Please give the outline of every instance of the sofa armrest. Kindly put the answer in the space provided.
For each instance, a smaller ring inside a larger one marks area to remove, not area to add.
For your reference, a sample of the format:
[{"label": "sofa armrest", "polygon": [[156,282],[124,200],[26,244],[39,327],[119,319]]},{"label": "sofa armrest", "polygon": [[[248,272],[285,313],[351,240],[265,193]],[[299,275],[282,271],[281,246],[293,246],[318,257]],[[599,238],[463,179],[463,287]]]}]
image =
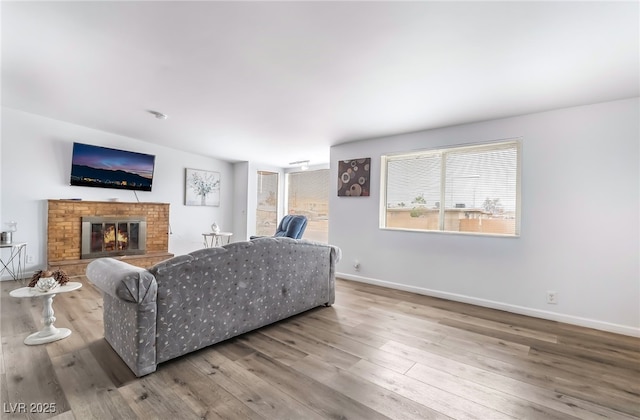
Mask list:
[{"label": "sofa armrest", "polygon": [[89,263],[87,267],[86,275],[89,280],[103,292],[117,298],[144,306],[151,304],[155,307],[155,303],[157,299],[157,283],[155,278],[147,269],[136,267],[125,262],[111,258],[100,258]]},{"label": "sofa armrest", "polygon": [[329,244],[322,242],[305,239],[301,239],[300,242],[325,246],[329,246],[331,249],[332,260],[334,263],[338,263],[342,258],[342,253],[341,248],[335,245]]},{"label": "sofa armrest", "polygon": [[338,247],[334,245],[329,245],[332,249],[332,261],[333,259],[334,263],[338,263],[342,258],[342,253],[341,248]]},{"label": "sofa armrest", "polygon": [[157,307],[157,283],[155,277],[149,271],[112,258],[102,258],[92,261],[87,267],[86,276],[103,294],[103,318],[105,339],[133,372],[138,377],[148,374],[156,370],[157,362],[156,353]]}]

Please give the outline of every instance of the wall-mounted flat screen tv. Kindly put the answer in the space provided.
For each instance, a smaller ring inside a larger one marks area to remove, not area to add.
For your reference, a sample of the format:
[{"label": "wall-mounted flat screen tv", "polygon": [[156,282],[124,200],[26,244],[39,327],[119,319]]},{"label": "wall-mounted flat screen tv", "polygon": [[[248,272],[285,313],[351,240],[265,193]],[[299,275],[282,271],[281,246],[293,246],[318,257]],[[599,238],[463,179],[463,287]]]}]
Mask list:
[{"label": "wall-mounted flat screen tv", "polygon": [[72,165],[70,181],[70,185],[133,190],[151,191],[153,178],[155,156],[151,155],[79,143],[73,143]]}]

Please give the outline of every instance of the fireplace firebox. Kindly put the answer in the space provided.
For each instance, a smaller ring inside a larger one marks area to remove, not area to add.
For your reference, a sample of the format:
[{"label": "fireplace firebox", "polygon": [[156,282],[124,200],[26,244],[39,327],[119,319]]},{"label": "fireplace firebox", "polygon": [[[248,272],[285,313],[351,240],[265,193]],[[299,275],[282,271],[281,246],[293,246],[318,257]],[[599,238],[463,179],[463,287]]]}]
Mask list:
[{"label": "fireplace firebox", "polygon": [[146,218],[143,216],[109,216],[105,217],[82,217],[81,259],[115,256],[146,254]]}]

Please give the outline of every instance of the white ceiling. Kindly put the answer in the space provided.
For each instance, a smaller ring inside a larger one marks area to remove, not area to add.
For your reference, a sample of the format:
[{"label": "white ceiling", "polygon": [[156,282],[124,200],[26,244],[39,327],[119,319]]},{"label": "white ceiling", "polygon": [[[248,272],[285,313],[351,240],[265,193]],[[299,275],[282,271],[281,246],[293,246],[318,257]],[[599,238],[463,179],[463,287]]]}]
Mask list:
[{"label": "white ceiling", "polygon": [[[311,159],[311,164],[329,162],[329,147],[343,142],[623,98],[640,96],[639,2],[178,2],[2,2],[2,105],[170,147],[233,161],[253,161],[285,167],[292,161]],[[167,120],[157,120],[145,111],[156,110],[170,115]]]}]

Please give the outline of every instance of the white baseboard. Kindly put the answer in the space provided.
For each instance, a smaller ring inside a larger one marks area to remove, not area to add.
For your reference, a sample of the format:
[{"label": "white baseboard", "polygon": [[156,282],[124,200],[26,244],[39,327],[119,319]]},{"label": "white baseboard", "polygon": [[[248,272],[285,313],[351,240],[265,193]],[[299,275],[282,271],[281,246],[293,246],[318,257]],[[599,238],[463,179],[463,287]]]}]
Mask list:
[{"label": "white baseboard", "polygon": [[617,324],[548,311],[536,309],[494,301],[463,295],[429,289],[354,275],[343,273],[336,273],[336,277],[340,278],[414,293],[434,297],[490,308],[533,317],[565,323],[635,337],[640,337],[640,328]]}]

